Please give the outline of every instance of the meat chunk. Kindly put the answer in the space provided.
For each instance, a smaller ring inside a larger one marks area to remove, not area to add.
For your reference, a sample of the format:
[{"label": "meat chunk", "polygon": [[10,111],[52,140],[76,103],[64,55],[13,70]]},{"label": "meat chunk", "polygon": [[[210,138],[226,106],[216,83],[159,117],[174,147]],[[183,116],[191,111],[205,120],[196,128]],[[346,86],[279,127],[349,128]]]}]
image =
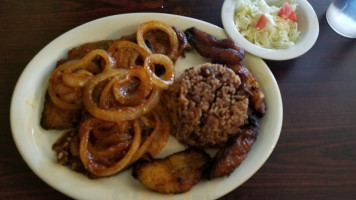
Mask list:
[{"label": "meat chunk", "polygon": [[42,113],[42,117],[40,123],[43,128],[48,130],[49,129],[56,129],[60,130],[70,128],[76,127],[80,121],[81,117],[81,110],[68,110],[62,109],[56,106],[51,100],[48,94],[47,93],[45,97],[44,108]]},{"label": "meat chunk", "polygon": [[174,26],[172,26],[172,27],[176,34],[177,35],[179,44],[178,55],[180,55],[184,56],[185,51],[188,51],[192,49],[192,48],[184,32],[183,32],[176,27]]},{"label": "meat chunk", "polygon": [[[147,46],[154,53],[165,54],[169,51],[170,45],[169,37],[168,37],[167,33],[164,32],[160,30],[154,30],[147,32],[144,36],[145,42]],[[178,40],[178,50],[176,54],[172,57],[171,58],[174,63],[177,60],[179,56],[184,54],[185,51],[190,51],[191,47],[184,32],[180,31],[177,27],[173,26],[172,27],[173,31],[175,32]]]},{"label": "meat chunk", "polygon": [[216,147],[224,145],[228,138],[238,133],[239,129],[247,120],[248,100],[241,92],[239,88],[241,82],[239,77],[230,69],[222,65],[206,63],[208,64],[199,65],[185,71],[168,90],[165,91],[162,96],[162,103],[167,107],[172,125],[172,134],[182,143],[201,148]]},{"label": "meat chunk", "polygon": [[226,176],[230,175],[241,163],[246,157],[256,139],[258,132],[258,125],[256,119],[252,118],[249,118],[249,123],[243,127],[241,133],[229,139],[226,145],[218,151],[216,155],[213,160],[208,172],[208,177],[211,178]]},{"label": "meat chunk", "polygon": [[140,161],[134,165],[132,175],[136,178],[146,187],[157,192],[162,193],[168,194],[173,193],[173,194],[186,192],[190,190],[193,186],[199,182],[209,163],[210,159],[208,154],[200,150],[193,148],[191,148],[184,151],[173,154],[163,159],[157,159],[150,161]]},{"label": "meat chunk", "polygon": [[87,174],[87,172],[84,167],[80,159],[79,152],[79,140],[78,131],[76,130],[71,130],[64,132],[56,141],[53,145],[52,148],[56,153],[58,163],[69,166],[72,170],[85,174]]},{"label": "meat chunk", "polygon": [[67,56],[67,58],[59,60],[57,63],[57,66],[68,61],[72,60],[79,59],[83,58],[86,54],[93,50],[97,49],[101,49],[106,50],[114,43],[121,40],[125,40],[133,42],[136,42],[136,34],[130,34],[132,35],[123,36],[117,39],[109,40],[104,40],[95,42],[91,42],[83,44],[79,46],[75,47],[68,51]]}]

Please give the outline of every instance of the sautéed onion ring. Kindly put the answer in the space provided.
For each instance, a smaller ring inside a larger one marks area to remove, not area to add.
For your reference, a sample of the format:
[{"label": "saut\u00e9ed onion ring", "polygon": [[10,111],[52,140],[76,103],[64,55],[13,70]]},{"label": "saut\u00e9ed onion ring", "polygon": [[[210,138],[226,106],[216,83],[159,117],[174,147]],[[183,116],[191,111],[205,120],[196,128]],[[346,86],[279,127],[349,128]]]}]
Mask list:
[{"label": "saut\u00e9ed onion ring", "polygon": [[148,51],[149,53],[153,53],[150,48],[146,45],[144,37],[144,34],[150,31],[155,30],[160,30],[164,32],[168,35],[170,44],[169,51],[165,54],[172,59],[176,58],[176,56],[180,53],[178,52],[179,46],[178,37],[172,27],[165,23],[160,21],[153,20],[141,24],[138,29],[137,32],[136,37],[138,45],[142,47]]},{"label": "saut\u00e9ed onion ring", "polygon": [[134,133],[132,142],[128,151],[123,157],[112,166],[106,166],[95,161],[89,150],[91,130],[96,123],[100,123],[100,119],[90,118],[84,122],[81,126],[79,131],[80,135],[80,145],[79,147],[80,157],[84,166],[88,171],[94,175],[101,176],[107,176],[112,175],[126,168],[129,164],[136,152],[139,148],[141,140],[141,128],[139,123],[137,120],[133,120],[132,122],[134,129]]},{"label": "saut\u00e9ed onion ring", "polygon": [[128,69],[112,69],[114,70],[107,71],[99,74],[94,77],[87,83],[85,87],[83,96],[84,104],[89,113],[98,118],[108,121],[117,122],[127,120],[132,120],[137,118],[149,112],[158,104],[159,100],[159,90],[156,88],[154,86],[148,98],[144,99],[142,103],[136,106],[130,106],[114,108],[106,109],[99,107],[98,103],[94,101],[93,94],[96,85],[102,82],[102,81],[110,79],[116,76],[123,76],[127,74]]},{"label": "saut\u00e9ed onion ring", "polygon": [[85,84],[96,74],[100,72],[100,69],[92,63],[92,60],[98,56],[102,57],[106,63],[103,70],[108,70],[114,66],[114,62],[112,58],[108,55],[106,51],[98,49],[90,52],[84,57],[82,59],[78,60],[69,61],[57,67],[52,73],[49,80],[48,92],[51,99],[54,104],[62,109],[75,110],[82,108],[82,89]]},{"label": "saut\u00e9ed onion ring", "polygon": [[[146,58],[144,62],[144,67],[148,72],[151,75],[153,84],[161,88],[166,88],[174,82],[175,74],[173,61],[168,57],[162,54],[152,54]],[[164,67],[165,71],[164,75],[164,79],[162,79],[155,74],[153,69],[155,64],[158,64]]]}]

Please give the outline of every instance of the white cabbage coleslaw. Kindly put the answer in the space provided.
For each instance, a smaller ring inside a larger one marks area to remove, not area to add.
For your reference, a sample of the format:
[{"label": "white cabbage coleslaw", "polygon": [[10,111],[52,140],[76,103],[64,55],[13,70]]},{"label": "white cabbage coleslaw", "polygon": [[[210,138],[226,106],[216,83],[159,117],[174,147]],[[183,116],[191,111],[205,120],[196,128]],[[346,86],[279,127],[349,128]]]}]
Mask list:
[{"label": "white cabbage coleslaw", "polygon": [[298,29],[297,19],[295,12],[297,4],[294,1],[290,0],[286,2],[276,1],[269,0],[270,5],[264,0],[236,0],[236,5],[234,15],[234,19],[237,30],[249,41],[261,47],[272,49],[284,49],[292,47],[299,38],[300,32]]}]

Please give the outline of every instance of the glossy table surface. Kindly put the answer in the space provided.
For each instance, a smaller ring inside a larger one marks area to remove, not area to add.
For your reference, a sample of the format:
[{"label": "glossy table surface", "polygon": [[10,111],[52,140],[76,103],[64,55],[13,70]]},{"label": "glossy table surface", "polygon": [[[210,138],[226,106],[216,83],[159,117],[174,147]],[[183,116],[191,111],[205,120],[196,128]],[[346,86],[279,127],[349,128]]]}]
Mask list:
[{"label": "glossy table surface", "polygon": [[[319,20],[320,31],[318,39],[312,49],[301,57],[286,61],[265,61],[273,73],[280,87],[283,102],[284,114],[282,130],[277,146],[265,164],[246,182],[220,199],[356,199],[356,53],[356,39],[347,39],[336,34],[326,22],[325,13],[331,0],[326,1],[310,0]],[[124,13],[141,12],[156,12],[176,14],[199,19],[222,27],[221,14],[222,0],[189,1],[185,0],[72,0],[58,0],[1,0],[0,5],[0,92],[0,199],[71,199],[49,186],[35,175],[26,164],[18,152],[12,137],[9,118],[11,97],[17,80],[29,61],[48,43],[65,32],[79,25],[102,17]]]}]

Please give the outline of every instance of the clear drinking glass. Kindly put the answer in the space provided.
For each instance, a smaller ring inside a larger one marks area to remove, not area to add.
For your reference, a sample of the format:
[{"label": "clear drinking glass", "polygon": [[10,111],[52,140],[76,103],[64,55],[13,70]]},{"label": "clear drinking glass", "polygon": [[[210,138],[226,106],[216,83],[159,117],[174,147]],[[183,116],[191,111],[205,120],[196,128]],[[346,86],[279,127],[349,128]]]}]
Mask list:
[{"label": "clear drinking glass", "polygon": [[341,35],[345,37],[352,38],[356,38],[356,0],[333,0],[326,13],[326,18],[331,28],[336,32]]}]

